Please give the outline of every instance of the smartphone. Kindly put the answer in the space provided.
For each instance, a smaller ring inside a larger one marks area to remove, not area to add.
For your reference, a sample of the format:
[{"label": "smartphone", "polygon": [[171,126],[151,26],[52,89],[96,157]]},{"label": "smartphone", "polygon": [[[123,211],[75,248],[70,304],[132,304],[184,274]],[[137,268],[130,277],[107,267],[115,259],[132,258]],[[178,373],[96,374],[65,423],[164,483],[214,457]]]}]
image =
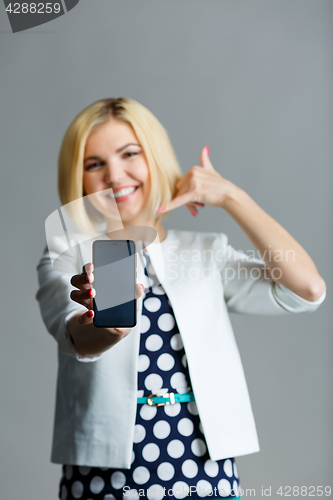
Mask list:
[{"label": "smartphone", "polygon": [[94,286],[96,294],[93,300],[93,305],[94,315],[93,322],[96,327],[113,328],[124,327],[133,327],[137,325],[136,285],[137,266],[136,253],[136,246],[134,240],[107,240],[95,240],[93,244]]}]

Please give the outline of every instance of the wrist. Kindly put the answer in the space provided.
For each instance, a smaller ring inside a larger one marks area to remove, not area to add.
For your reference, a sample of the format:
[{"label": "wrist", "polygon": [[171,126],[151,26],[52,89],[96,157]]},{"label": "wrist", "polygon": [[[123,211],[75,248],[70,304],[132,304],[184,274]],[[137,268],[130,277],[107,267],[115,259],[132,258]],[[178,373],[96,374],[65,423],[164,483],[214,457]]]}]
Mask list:
[{"label": "wrist", "polygon": [[232,211],[233,207],[234,207],[245,202],[246,198],[248,196],[246,192],[234,184],[228,181],[226,188],[220,207],[227,211],[227,212]]}]

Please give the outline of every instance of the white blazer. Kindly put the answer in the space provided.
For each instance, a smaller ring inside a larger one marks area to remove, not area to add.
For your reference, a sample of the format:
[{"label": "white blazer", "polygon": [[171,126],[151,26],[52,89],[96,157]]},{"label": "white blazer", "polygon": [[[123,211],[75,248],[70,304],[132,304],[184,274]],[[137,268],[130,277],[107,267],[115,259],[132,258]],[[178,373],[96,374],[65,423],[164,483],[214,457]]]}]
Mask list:
[{"label": "white blazer", "polygon": [[[315,302],[306,301],[285,287],[275,283],[265,275],[264,262],[237,251],[230,246],[224,233],[168,230],[166,240],[147,246],[147,251],[156,274],[170,300],[186,353],[191,382],[211,461],[258,452],[260,448],[248,390],[239,353],[228,312],[255,314],[283,314],[315,311],[324,300],[326,292]],[[68,337],[66,320],[78,310],[87,311],[84,307],[70,300],[70,276],[80,273],[84,264],[92,260],[91,241],[87,242],[80,234],[70,237],[71,250],[65,258],[69,266],[66,273],[57,271],[52,263],[59,254],[69,250],[64,237],[54,237],[45,251],[37,267],[40,287],[36,295],[46,327],[58,343],[59,363],[53,441],[51,461],[55,463],[130,469],[137,404],[137,368],[140,340],[140,326],[142,297],[139,301],[138,324],[124,339],[100,356],[85,359],[77,355]],[[138,282],[144,283],[144,270],[138,258]]]}]

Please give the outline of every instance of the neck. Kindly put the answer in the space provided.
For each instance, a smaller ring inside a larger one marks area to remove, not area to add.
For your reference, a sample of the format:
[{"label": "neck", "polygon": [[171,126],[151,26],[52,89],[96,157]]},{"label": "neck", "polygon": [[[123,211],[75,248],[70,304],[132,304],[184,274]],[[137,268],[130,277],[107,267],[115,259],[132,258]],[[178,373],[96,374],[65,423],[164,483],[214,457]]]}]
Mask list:
[{"label": "neck", "polygon": [[[125,231],[126,237],[128,240],[128,234],[127,227],[130,226],[135,226],[140,225],[150,227],[156,230],[158,235],[159,241],[161,242],[165,239],[167,235],[167,231],[166,230],[162,224],[161,221],[145,221],[144,223],[140,221],[140,223],[133,223],[133,221],[132,221],[128,224],[125,222],[123,222],[123,226]],[[108,224],[107,232],[111,232],[115,230],[113,226],[113,224]]]}]

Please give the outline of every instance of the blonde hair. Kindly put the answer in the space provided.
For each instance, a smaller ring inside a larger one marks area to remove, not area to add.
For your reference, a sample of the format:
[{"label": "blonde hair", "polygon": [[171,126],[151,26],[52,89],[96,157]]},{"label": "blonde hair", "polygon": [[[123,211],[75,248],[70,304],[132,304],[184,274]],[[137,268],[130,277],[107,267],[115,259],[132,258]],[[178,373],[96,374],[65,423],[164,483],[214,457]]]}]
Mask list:
[{"label": "blonde hair", "polygon": [[65,133],[61,146],[58,159],[58,191],[62,205],[67,205],[70,215],[79,228],[88,233],[95,234],[98,218],[88,209],[83,188],[83,167],[86,142],[90,134],[99,126],[111,119],[115,119],[128,123],[133,129],[145,155],[150,173],[151,189],[146,212],[156,220],[161,220],[169,214],[155,212],[158,206],[163,206],[171,200],[177,192],[176,183],[182,176],[182,172],[167,133],[163,126],[149,110],[139,103],[131,99],[120,97],[100,100],[83,109],[74,119]]}]

